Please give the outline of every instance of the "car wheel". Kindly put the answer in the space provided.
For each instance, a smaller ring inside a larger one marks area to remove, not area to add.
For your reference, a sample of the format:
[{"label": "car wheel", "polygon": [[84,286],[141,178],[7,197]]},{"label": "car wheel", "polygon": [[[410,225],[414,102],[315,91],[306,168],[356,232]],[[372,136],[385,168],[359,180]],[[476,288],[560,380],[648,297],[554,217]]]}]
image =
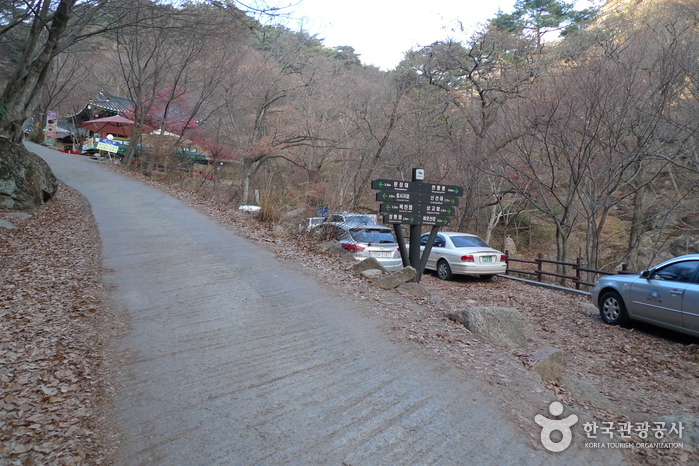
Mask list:
[{"label": "car wheel", "polygon": [[447,280],[451,279],[452,275],[451,268],[446,260],[443,259],[438,262],[436,269],[436,273],[438,277],[443,280]]},{"label": "car wheel", "polygon": [[491,275],[480,275],[480,277],[481,279],[489,281],[493,279],[494,275],[490,274]]},{"label": "car wheel", "polygon": [[601,297],[599,303],[600,316],[605,323],[613,325],[624,325],[628,320],[628,316],[624,302],[620,295],[615,291],[606,291]]}]

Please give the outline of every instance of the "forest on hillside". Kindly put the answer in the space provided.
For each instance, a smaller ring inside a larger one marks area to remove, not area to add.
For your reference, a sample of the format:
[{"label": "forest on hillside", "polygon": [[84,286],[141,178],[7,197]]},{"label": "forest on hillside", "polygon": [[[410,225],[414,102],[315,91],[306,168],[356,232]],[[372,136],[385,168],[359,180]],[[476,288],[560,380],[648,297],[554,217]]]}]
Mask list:
[{"label": "forest on hillside", "polygon": [[[280,220],[286,212],[302,209],[311,217],[320,205],[335,210],[374,212],[379,208],[369,182],[378,178],[410,180],[412,168],[425,168],[428,181],[466,187],[452,229],[476,233],[497,247],[510,234],[523,249],[542,251],[561,262],[580,256],[591,268],[612,270],[623,263],[636,270],[674,255],[699,252],[699,185],[699,3],[691,0],[611,0],[599,11],[577,11],[559,0],[518,0],[512,13],[499,13],[464,41],[445,40],[407,53],[395,70],[383,71],[363,64],[351,45],[330,48],[312,34],[269,24],[274,11],[244,11],[233,2],[73,1],[72,19],[60,33],[73,39],[55,48],[34,113],[56,110],[67,119],[101,91],[126,97],[134,103],[129,116],[140,126],[180,136],[177,144],[197,144],[214,162],[201,169],[207,176],[195,178],[170,161],[172,150],[143,153],[134,165],[130,155],[123,160],[129,168],[178,183],[234,205],[259,202],[268,219]],[[17,69],[28,64],[52,34],[32,33],[33,22],[14,21],[20,1],[0,4],[0,85],[4,90],[0,118],[9,119]],[[135,151],[142,134],[135,130],[130,146]],[[81,21],[79,32],[69,36],[77,21]]]}]

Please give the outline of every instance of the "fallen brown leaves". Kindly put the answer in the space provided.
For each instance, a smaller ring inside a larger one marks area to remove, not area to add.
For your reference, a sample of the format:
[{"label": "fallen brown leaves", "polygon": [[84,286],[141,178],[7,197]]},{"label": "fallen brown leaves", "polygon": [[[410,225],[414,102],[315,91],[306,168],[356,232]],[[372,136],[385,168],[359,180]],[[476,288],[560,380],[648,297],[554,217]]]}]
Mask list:
[{"label": "fallen brown leaves", "polygon": [[[227,206],[142,176],[140,180],[156,185],[273,251],[283,260],[291,260],[341,296],[361,304],[369,316],[381,316],[396,343],[411,345],[458,369],[463,376],[482,379],[484,389],[526,431],[533,417],[526,410],[528,391],[540,394],[547,390],[573,408],[599,421],[641,420],[652,421],[665,414],[699,413],[699,347],[697,340],[647,327],[622,328],[603,325],[589,299],[497,278],[489,283],[467,277],[445,282],[426,274],[421,283],[432,295],[424,299],[376,289],[349,270],[352,265],[316,251],[314,239],[280,234],[281,228],[252,221]],[[19,464],[41,463],[70,464],[107,462],[115,443],[103,440],[102,413],[109,400],[109,377],[104,375],[106,339],[117,332],[119,325],[104,303],[100,277],[99,240],[89,207],[82,197],[63,185],[57,198],[28,221],[14,221],[21,229],[0,233],[0,463]],[[529,346],[526,352],[504,351],[476,338],[462,326],[444,317],[445,310],[468,305],[503,305],[516,307],[524,317]],[[532,351],[551,346],[564,350],[567,361],[566,374],[591,383],[612,402],[616,409],[606,410],[572,395],[564,382],[558,385],[522,382]],[[634,450],[630,459],[637,463],[699,462],[695,449],[688,451]]]},{"label": "fallen brown leaves", "polygon": [[103,293],[100,276],[100,242],[89,204],[75,191],[61,185],[57,197],[28,220],[11,219],[19,228],[0,232],[0,464],[66,464],[101,463],[107,450],[96,433],[100,410],[97,406],[110,389],[99,374],[108,332],[104,332],[108,321],[102,299]]}]

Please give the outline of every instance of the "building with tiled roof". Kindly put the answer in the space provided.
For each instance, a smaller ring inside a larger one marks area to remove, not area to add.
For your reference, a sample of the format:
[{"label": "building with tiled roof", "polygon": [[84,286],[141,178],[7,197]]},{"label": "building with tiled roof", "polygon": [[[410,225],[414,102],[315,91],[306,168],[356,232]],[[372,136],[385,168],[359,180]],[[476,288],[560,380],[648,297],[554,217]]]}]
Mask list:
[{"label": "building with tiled roof", "polygon": [[128,98],[101,91],[98,96],[90,99],[82,110],[75,115],[75,120],[78,125],[83,122],[94,119],[107,117],[115,115],[123,115],[123,113],[133,111],[134,106],[132,100]]}]

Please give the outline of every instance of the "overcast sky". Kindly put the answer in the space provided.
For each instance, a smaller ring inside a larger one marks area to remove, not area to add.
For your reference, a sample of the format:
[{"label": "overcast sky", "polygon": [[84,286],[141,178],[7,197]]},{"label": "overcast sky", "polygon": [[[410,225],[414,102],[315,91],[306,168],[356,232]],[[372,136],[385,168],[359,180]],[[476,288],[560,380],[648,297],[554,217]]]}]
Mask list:
[{"label": "overcast sky", "polygon": [[[302,0],[247,0],[245,4],[263,5],[277,7],[293,5],[284,11],[291,16],[283,24],[293,30],[299,30],[302,26],[305,31],[320,38],[327,47],[352,46],[365,64],[373,65],[385,70],[393,69],[403,59],[405,52],[449,38],[464,41],[481,24],[494,17],[498,11],[511,12],[517,0]],[[604,3],[604,0],[577,0],[575,9],[582,9],[594,4]],[[466,36],[460,32],[460,23],[467,30]]]},{"label": "overcast sky", "polygon": [[[409,49],[428,45],[436,41],[456,37],[459,21],[471,28],[493,17],[499,8],[506,12],[511,11],[516,0],[351,0],[344,1],[331,0],[271,0],[268,4],[277,6],[300,2],[289,9],[294,19],[303,20],[304,30],[312,35],[317,34],[328,47],[350,45],[359,54],[363,63],[376,66],[385,70],[394,69]],[[293,30],[299,30],[298,23],[291,21],[284,25]]]}]

